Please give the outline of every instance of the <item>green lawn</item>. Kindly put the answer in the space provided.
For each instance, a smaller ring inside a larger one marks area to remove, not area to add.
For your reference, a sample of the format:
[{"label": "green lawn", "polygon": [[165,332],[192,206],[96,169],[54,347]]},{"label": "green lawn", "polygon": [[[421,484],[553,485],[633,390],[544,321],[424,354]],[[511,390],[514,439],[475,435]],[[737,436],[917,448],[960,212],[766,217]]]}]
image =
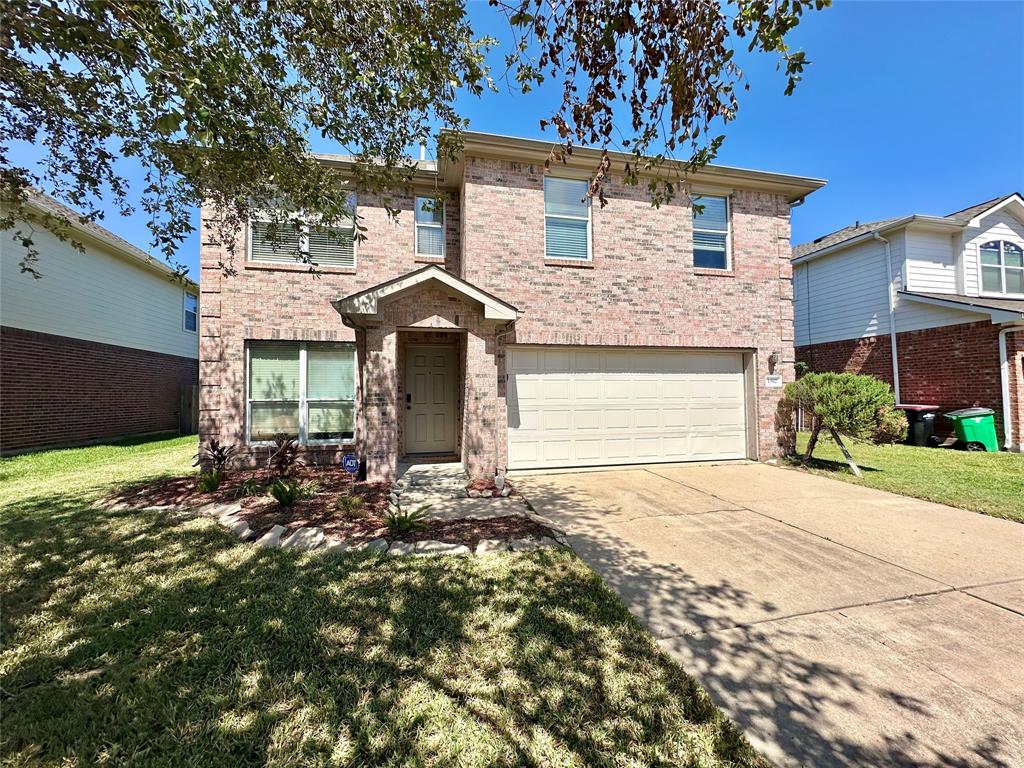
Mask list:
[{"label": "green lawn", "polygon": [[[985,513],[989,515],[1024,522],[1024,455],[1003,452],[991,453],[915,447],[904,445],[881,446],[845,441],[863,472],[861,480],[853,476],[834,441],[822,437],[810,466],[813,471],[850,482]],[[806,448],[808,433],[798,435],[798,448],[801,452]]]},{"label": "green lawn", "polygon": [[567,550],[475,558],[385,558],[265,550],[239,543],[208,519],[179,519],[167,514],[102,511],[90,503],[114,486],[157,475],[189,472],[194,437],[52,452],[0,460],[0,589],[0,691],[3,713],[0,754],[8,765],[231,765],[642,766],[647,765],[734,766],[763,765],[742,736],[683,671],[668,660],[600,579]]}]

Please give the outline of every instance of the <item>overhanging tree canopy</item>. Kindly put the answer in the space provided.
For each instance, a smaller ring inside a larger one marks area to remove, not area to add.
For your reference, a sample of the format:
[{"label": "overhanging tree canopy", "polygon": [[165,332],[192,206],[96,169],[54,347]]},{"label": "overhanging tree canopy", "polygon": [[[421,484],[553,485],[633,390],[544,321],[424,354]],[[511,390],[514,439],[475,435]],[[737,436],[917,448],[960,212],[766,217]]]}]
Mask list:
[{"label": "overhanging tree canopy", "polygon": [[[95,220],[101,216],[97,201],[114,201],[126,215],[137,197],[149,217],[154,246],[175,266],[176,248],[191,230],[190,211],[207,199],[217,208],[225,240],[257,209],[277,209],[285,199],[290,210],[316,213],[327,227],[347,218],[350,189],[385,193],[411,176],[408,147],[433,139],[440,157],[455,155],[465,123],[456,98],[494,88],[484,56],[498,41],[474,34],[462,0],[5,0],[0,41],[0,85],[6,106],[0,115],[0,191],[7,206],[0,227],[8,230],[24,217],[30,188],[41,188]],[[707,0],[491,0],[506,15],[517,40],[505,63],[517,88],[526,91],[553,77],[561,86],[561,100],[540,124],[556,127],[553,160],[579,142],[627,150],[634,158],[620,170],[634,184],[640,171],[674,155],[696,167],[714,158],[723,137],[708,135],[712,125],[734,118],[741,74],[734,61],[733,41],[745,38],[750,49],[778,55],[791,92],[806,62],[802,53],[789,51],[784,40],[807,8],[821,9],[829,0],[736,0],[718,3]],[[319,135],[356,159],[347,177],[308,156],[310,135]],[[145,169],[145,188],[131,191],[119,159],[137,160]],[[25,247],[21,268],[34,273],[38,257],[29,229],[15,232]],[[677,192],[678,176],[652,181],[655,203]],[[591,193],[603,202],[603,182],[612,168],[607,156],[594,171]],[[17,148],[41,143],[45,148],[39,163],[20,162]],[[66,223],[44,218],[41,224],[66,237]]]}]

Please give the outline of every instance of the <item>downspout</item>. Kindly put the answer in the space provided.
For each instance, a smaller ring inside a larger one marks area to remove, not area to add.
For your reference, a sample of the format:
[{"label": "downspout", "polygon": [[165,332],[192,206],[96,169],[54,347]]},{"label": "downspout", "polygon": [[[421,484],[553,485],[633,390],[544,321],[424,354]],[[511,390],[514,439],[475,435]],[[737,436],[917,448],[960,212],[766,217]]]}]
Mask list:
[{"label": "downspout", "polygon": [[1010,326],[1001,329],[998,334],[998,344],[1000,360],[1000,376],[1004,438],[1004,449],[1013,450],[1012,431],[1012,408],[1010,400],[1009,373],[1009,363],[1006,338],[1008,333],[1024,331],[1024,326]]},{"label": "downspout", "polygon": [[890,241],[880,235],[877,230],[872,233],[874,239],[881,241],[884,245],[886,260],[888,282],[887,293],[889,316],[889,328],[894,395],[897,404],[901,403],[899,371],[895,317],[895,302],[893,280],[893,273],[890,246]]}]

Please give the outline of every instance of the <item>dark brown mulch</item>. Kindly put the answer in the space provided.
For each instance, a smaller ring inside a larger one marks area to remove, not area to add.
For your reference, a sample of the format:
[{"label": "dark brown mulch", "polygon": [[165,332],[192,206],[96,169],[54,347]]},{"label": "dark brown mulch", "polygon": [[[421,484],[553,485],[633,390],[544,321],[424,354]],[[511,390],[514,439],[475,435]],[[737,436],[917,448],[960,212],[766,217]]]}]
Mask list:
[{"label": "dark brown mulch", "polygon": [[429,540],[468,545],[471,549],[476,547],[481,539],[510,539],[530,537],[551,536],[552,530],[524,516],[512,515],[480,520],[469,519],[426,522],[424,528],[402,534],[388,535],[388,539],[411,542]]},{"label": "dark brown mulch", "polygon": [[[137,508],[172,505],[196,507],[209,503],[241,502],[240,516],[258,536],[279,524],[290,531],[303,527],[321,527],[327,536],[357,542],[378,538],[406,541],[434,540],[475,546],[482,539],[504,539],[552,535],[549,529],[524,516],[513,515],[481,520],[425,521],[422,528],[400,534],[390,534],[385,520],[389,486],[382,483],[354,483],[351,475],[338,467],[303,467],[295,470],[291,478],[298,482],[315,482],[319,489],[314,497],[298,501],[289,508],[283,507],[264,491],[261,495],[239,497],[239,486],[253,478],[264,490],[276,478],[269,469],[229,471],[215,493],[199,493],[197,486],[198,476],[179,477],[128,488],[107,499],[111,503],[121,502]],[[348,516],[337,509],[338,497],[350,494],[361,496],[365,504],[358,516]]]}]

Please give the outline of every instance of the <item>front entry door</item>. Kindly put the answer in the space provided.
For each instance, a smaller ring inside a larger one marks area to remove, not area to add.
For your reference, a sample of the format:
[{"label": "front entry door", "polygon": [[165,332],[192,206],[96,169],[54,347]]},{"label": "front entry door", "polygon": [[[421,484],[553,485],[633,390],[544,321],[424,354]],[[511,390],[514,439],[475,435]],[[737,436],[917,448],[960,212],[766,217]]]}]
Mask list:
[{"label": "front entry door", "polygon": [[409,346],[406,355],[406,397],[405,448],[407,453],[454,453],[456,445],[455,435],[457,359],[455,346]]}]

